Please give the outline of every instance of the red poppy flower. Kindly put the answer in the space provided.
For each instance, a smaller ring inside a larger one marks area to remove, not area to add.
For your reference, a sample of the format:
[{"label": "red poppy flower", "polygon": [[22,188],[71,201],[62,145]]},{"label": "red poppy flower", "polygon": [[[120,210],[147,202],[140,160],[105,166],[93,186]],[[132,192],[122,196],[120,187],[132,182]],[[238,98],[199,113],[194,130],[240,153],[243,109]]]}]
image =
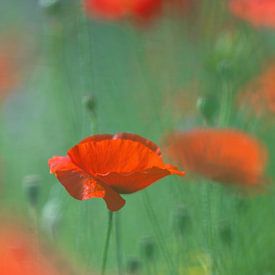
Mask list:
[{"label": "red poppy flower", "polygon": [[257,26],[270,27],[275,28],[275,1],[273,0],[230,0],[229,5],[231,12],[235,15],[251,23],[252,25]]},{"label": "red poppy flower", "polygon": [[[27,40],[26,36],[21,36],[16,32],[14,34],[12,30],[10,34],[1,34],[0,37],[0,101],[2,101],[9,95],[11,91],[17,88],[22,82],[24,74],[27,72],[31,63],[32,57],[29,52],[32,47],[31,44],[31,39]],[[25,42],[28,41],[28,43]]]},{"label": "red poppy flower", "polygon": [[248,107],[253,110],[254,110],[256,114],[275,114],[275,64],[270,65],[262,74],[250,83],[247,86],[244,91],[240,93],[240,95],[238,99],[240,103],[243,107]]},{"label": "red poppy flower", "polygon": [[176,174],[181,176],[185,174],[173,166],[164,163],[161,157],[160,149],[153,142],[134,134],[123,133],[112,135],[97,135],[86,138],[70,149],[65,157],[56,156],[49,160],[50,172],[54,174],[70,194],[73,197],[80,200],[85,200],[93,198],[103,198],[111,211],[119,210],[125,203],[125,201],[119,194],[126,194],[135,192],[145,188],[154,182],[168,175]]},{"label": "red poppy flower", "polygon": [[172,11],[174,15],[175,13],[176,12],[181,15],[185,15],[184,16],[188,15],[188,13],[192,13],[193,10],[196,9],[197,4],[198,6],[198,1],[200,0],[171,0],[167,1],[167,3],[171,8],[170,9],[170,11]]},{"label": "red poppy flower", "polygon": [[84,10],[89,16],[93,16],[109,20],[117,20],[129,17],[139,20],[145,20],[149,19],[157,13],[161,8],[162,0],[84,0]]},{"label": "red poppy flower", "polygon": [[[1,275],[62,275],[69,273],[64,271],[58,268],[54,258],[51,257],[55,255],[52,250],[50,255],[47,253],[37,245],[37,236],[34,236],[23,227],[13,223],[8,223],[4,222],[1,216],[0,241],[0,253],[1,257],[0,266],[0,271]],[[67,266],[69,264],[66,262]]]},{"label": "red poppy flower", "polygon": [[13,88],[17,85],[18,80],[18,76],[16,64],[15,64],[13,55],[10,55],[10,53],[2,51],[1,53],[0,51],[0,100],[4,98],[9,90]]},{"label": "red poppy flower", "polygon": [[233,183],[241,185],[250,186],[257,185],[261,183],[266,160],[266,150],[257,141],[241,131],[230,129],[213,129],[195,129],[185,132],[177,132],[170,135],[167,140],[167,153],[173,158],[183,165],[186,169],[216,181],[224,183]]}]

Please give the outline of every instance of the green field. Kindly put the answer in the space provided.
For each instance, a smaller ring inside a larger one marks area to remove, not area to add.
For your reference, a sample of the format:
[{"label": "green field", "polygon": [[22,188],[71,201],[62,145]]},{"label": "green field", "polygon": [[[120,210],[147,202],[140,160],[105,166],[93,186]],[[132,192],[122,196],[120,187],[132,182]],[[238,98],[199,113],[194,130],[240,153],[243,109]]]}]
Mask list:
[{"label": "green field", "polygon": [[[0,157],[1,161],[0,188],[1,215],[19,219],[32,230],[38,229],[40,243],[51,247],[62,254],[78,274],[100,274],[108,221],[108,211],[102,199],[79,201],[72,198],[54,176],[49,173],[48,159],[55,155],[66,155],[67,150],[89,135],[107,133],[130,132],[146,137],[159,145],[167,163],[178,164],[165,154],[165,136],[175,130],[184,131],[199,127],[230,128],[238,129],[256,138],[268,149],[268,159],[264,175],[268,183],[262,191],[251,192],[238,187],[221,184],[187,170],[185,177],[169,176],[139,192],[123,196],[127,203],[120,211],[115,212],[108,254],[106,274],[130,274],[235,275],[275,275],[275,220],[275,193],[273,180],[275,175],[275,112],[257,113],[246,101],[240,106],[238,99],[241,92],[271,64],[275,54],[275,28],[255,27],[248,22],[235,17],[230,13],[226,0],[200,0],[193,9],[184,14],[166,11],[142,25],[132,20],[99,20],[85,16],[79,1],[61,1],[59,6],[51,8],[42,7],[35,1],[1,1],[0,43],[4,44],[8,38],[16,36],[22,62],[16,68],[23,74],[20,83],[11,89],[0,104]],[[31,207],[22,184],[24,177],[37,174],[40,178],[38,203]],[[275,78],[269,88],[273,95],[273,107],[275,94]],[[198,104],[198,100],[206,100],[207,107]],[[92,110],[87,104],[87,100],[92,100]]]}]

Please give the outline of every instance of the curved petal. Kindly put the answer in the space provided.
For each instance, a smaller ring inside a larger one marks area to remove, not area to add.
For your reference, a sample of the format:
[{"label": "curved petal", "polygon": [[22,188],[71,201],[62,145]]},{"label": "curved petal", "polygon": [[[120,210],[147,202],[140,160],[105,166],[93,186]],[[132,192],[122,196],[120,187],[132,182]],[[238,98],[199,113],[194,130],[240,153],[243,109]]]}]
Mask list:
[{"label": "curved petal", "polygon": [[86,200],[92,198],[103,198],[105,195],[105,189],[98,184],[87,174],[72,163],[69,157],[63,157],[57,156],[49,159],[50,172],[55,174],[60,182],[66,189],[70,194],[70,195],[79,200]]},{"label": "curved petal", "polygon": [[86,138],[81,141],[80,144],[88,142],[99,141],[105,140],[120,139],[135,141],[141,143],[149,149],[153,151],[160,156],[161,156],[160,148],[154,143],[151,141],[138,135],[130,133],[117,133],[113,135],[109,134],[106,134],[94,135]]},{"label": "curved petal", "polygon": [[249,82],[246,86],[243,91],[240,91],[238,98],[238,102],[242,108],[248,109],[258,116],[264,115],[264,118],[268,118],[268,114],[270,117],[275,114],[275,81],[274,83],[275,75],[275,65],[274,60],[268,67],[264,69],[258,77]]},{"label": "curved petal", "polygon": [[155,167],[165,168],[165,166],[160,155],[160,150],[154,143],[137,135],[125,133],[126,134],[117,134],[113,136],[103,135],[90,137],[84,140],[69,150],[68,154],[73,162],[79,167],[88,173],[95,175],[96,174],[104,174],[112,172],[121,173],[131,173]]},{"label": "curved petal", "polygon": [[123,174],[112,172],[114,173],[109,173],[105,175],[97,175],[97,177],[104,182],[107,182],[110,187],[120,193],[125,193],[123,194],[132,193],[141,190],[147,187],[156,181],[166,176],[170,175],[175,174],[183,176],[185,172],[181,172],[172,166],[168,166],[167,169],[162,169],[155,167],[145,170],[128,174]]},{"label": "curved petal", "polygon": [[99,17],[105,19],[112,20],[116,20],[121,19],[126,16],[132,16],[137,19],[149,19],[159,11],[161,7],[162,1],[160,0],[101,0],[84,0],[84,9],[87,14],[92,16]]},{"label": "curved petal", "polygon": [[113,134],[113,139],[121,139],[133,141],[140,143],[147,147],[149,149],[156,153],[157,155],[161,156],[160,148],[154,143],[151,141],[138,135],[130,133],[118,133],[114,135]]},{"label": "curved petal", "polygon": [[155,15],[161,11],[162,5],[162,1],[160,0],[137,0],[133,2],[131,11],[134,16],[138,19],[142,19],[144,20],[152,18]]},{"label": "curved petal", "polygon": [[240,131],[231,129],[216,129],[207,128],[203,129],[194,129],[188,132],[178,132],[169,136],[168,141],[168,154],[191,171],[219,182],[228,183],[235,183],[243,185],[256,185],[260,183],[263,176],[267,155],[266,149],[256,140],[248,135]]},{"label": "curved petal", "polygon": [[244,20],[257,27],[261,26],[266,27],[275,28],[275,2],[272,0],[230,0],[229,3],[229,7],[232,13],[236,16]]},{"label": "curved petal", "polygon": [[111,20],[115,20],[120,19],[128,13],[129,9],[127,3],[129,1],[113,0],[84,0],[84,8],[85,12],[89,15],[106,19]]},{"label": "curved petal", "polygon": [[120,194],[107,185],[102,184],[104,187],[106,191],[105,195],[103,198],[107,206],[110,211],[117,211],[122,208],[125,204],[125,200],[120,196]]},{"label": "curved petal", "polygon": [[116,192],[109,187],[99,183],[89,175],[72,163],[69,157],[65,157],[57,156],[49,159],[50,172],[55,174],[55,175],[71,196],[79,200],[85,200],[93,198],[103,198],[106,203],[108,208],[112,211],[117,211],[125,204],[125,200]]},{"label": "curved petal", "polygon": [[85,139],[77,145],[72,148],[67,152],[72,161],[79,167],[88,173],[93,175],[100,174],[104,174],[112,172],[121,173],[131,173],[155,167],[165,168],[165,165],[162,160],[159,148],[152,142],[137,135],[125,133],[121,133],[112,136],[108,135],[93,136]]}]

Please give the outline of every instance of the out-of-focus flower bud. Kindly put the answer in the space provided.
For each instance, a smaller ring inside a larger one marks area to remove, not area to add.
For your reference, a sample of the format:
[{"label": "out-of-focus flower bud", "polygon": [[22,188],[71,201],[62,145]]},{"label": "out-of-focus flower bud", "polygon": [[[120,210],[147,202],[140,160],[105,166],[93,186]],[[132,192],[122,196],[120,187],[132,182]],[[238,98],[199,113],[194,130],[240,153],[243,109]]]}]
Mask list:
[{"label": "out-of-focus flower bud", "polygon": [[189,214],[185,207],[181,205],[182,206],[178,206],[178,208],[173,212],[172,219],[172,225],[174,230],[176,234],[180,235],[184,235],[190,226],[191,224],[191,219]]},{"label": "out-of-focus flower bud", "polygon": [[217,113],[218,109],[218,101],[215,95],[206,95],[198,98],[197,103],[197,108],[200,112],[207,122],[211,122]]},{"label": "out-of-focus flower bud", "polygon": [[130,274],[139,274],[141,270],[141,264],[140,260],[139,260],[136,258],[130,258],[129,260],[128,258],[127,265],[127,273]]},{"label": "out-of-focus flower bud", "polygon": [[57,13],[60,8],[61,4],[61,0],[38,0],[38,3],[41,9],[42,9],[46,12],[52,14]]},{"label": "out-of-focus flower bud", "polygon": [[36,175],[27,175],[29,176],[25,176],[23,180],[23,187],[26,194],[28,200],[31,206],[33,207],[37,206],[39,195],[40,190],[41,180],[40,176]]},{"label": "out-of-focus flower bud", "polygon": [[49,200],[44,206],[42,210],[42,215],[41,219],[43,229],[53,238],[54,238],[56,231],[60,223],[61,217],[61,207],[58,199],[54,198],[54,199]]},{"label": "out-of-focus flower bud", "polygon": [[141,240],[140,245],[140,247],[141,253],[144,258],[149,261],[154,259],[155,257],[156,249],[156,245],[154,241],[151,237],[145,237]]},{"label": "out-of-focus flower bud", "polygon": [[248,202],[246,198],[244,198],[240,197],[235,200],[235,204],[236,210],[239,212],[237,213],[244,212],[248,209]]},{"label": "out-of-focus flower bud", "polygon": [[246,64],[247,68],[247,62],[250,62],[251,56],[255,50],[252,46],[253,45],[252,41],[253,37],[249,37],[240,32],[230,30],[220,34],[216,41],[212,50],[207,59],[206,66],[208,71],[219,75],[223,79],[229,80],[233,77],[238,76],[242,72],[243,64]]},{"label": "out-of-focus flower bud", "polygon": [[87,95],[82,98],[82,102],[85,108],[89,114],[90,115],[91,123],[91,128],[92,132],[96,132],[97,121],[96,112],[96,101],[95,97],[91,94]]},{"label": "out-of-focus flower bud", "polygon": [[232,230],[230,225],[225,223],[221,223],[223,224],[220,224],[219,229],[219,233],[221,240],[224,244],[229,245],[232,243]]},{"label": "out-of-focus flower bud", "polygon": [[84,96],[82,100],[83,104],[88,111],[92,113],[95,113],[96,107],[96,101],[94,96],[92,95],[87,95],[85,96]]}]

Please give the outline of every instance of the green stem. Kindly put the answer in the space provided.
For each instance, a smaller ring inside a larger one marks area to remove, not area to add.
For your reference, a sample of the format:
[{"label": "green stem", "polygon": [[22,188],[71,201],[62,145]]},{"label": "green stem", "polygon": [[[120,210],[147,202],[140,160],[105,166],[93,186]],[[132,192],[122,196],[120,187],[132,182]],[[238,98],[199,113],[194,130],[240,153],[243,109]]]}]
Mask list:
[{"label": "green stem", "polygon": [[228,124],[230,121],[232,105],[232,101],[233,101],[232,97],[232,93],[231,88],[227,82],[226,80],[223,85],[222,97],[221,106],[221,111],[219,121],[219,126],[223,127],[228,125]]},{"label": "green stem", "polygon": [[121,275],[123,274],[122,269],[122,263],[121,246],[121,237],[120,222],[120,218],[119,213],[116,213],[115,220],[115,226],[116,236],[115,234],[116,240],[116,254],[117,260],[118,274]]},{"label": "green stem", "polygon": [[157,239],[158,237],[158,242],[162,253],[167,263],[167,267],[169,271],[169,274],[173,275],[176,274],[175,269],[175,267],[172,258],[170,254],[162,233],[161,228],[158,222],[157,218],[153,209],[150,203],[150,201],[148,197],[148,195],[145,190],[143,193],[143,198],[145,207],[148,215],[153,226],[153,231],[154,229]]},{"label": "green stem", "polygon": [[211,251],[212,235],[212,229],[211,227],[212,223],[211,218],[211,214],[210,195],[209,188],[211,187],[207,185],[208,184],[202,182],[202,202],[203,206],[202,210],[203,212],[203,216],[204,216],[202,221],[204,226],[205,232],[204,231],[205,237],[204,239],[206,243],[206,249],[209,253]]},{"label": "green stem", "polygon": [[109,247],[110,242],[110,238],[112,229],[113,213],[114,212],[109,211],[108,225],[106,238],[104,250],[103,257],[101,272],[101,275],[104,275],[105,273],[107,260]]}]

